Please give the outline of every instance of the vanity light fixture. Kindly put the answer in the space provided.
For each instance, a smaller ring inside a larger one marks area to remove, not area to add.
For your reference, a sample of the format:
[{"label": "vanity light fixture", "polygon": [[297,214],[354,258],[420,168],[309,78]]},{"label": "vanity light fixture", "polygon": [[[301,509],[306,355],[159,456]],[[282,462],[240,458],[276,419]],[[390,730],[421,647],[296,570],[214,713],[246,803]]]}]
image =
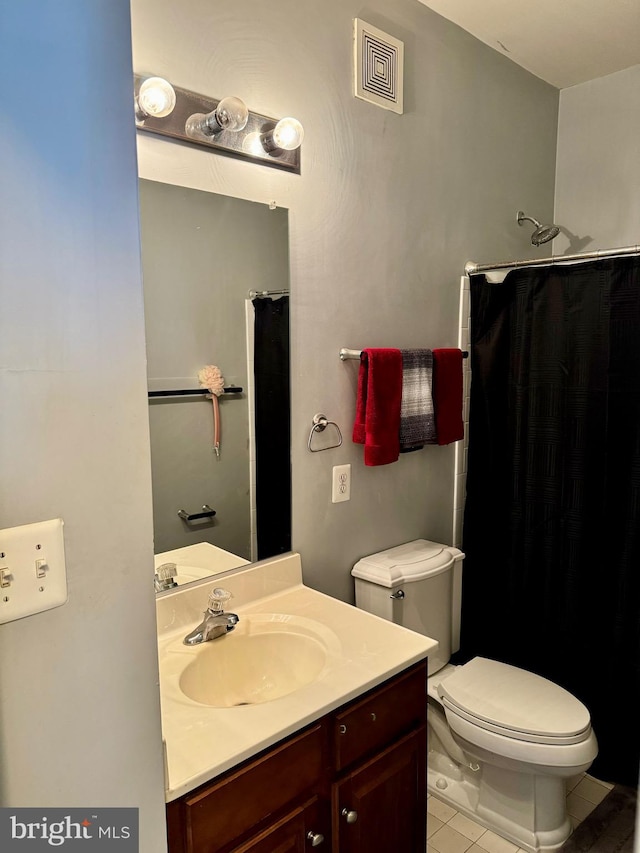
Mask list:
[{"label": "vanity light fixture", "polygon": [[159,77],[148,77],[141,80],[135,99],[136,121],[143,124],[147,117],[163,118],[171,114],[175,107],[176,101],[176,93],[173,87],[166,79]]},{"label": "vanity light fixture", "polygon": [[[171,85],[160,78],[150,78],[137,74],[133,76],[136,108],[136,121],[138,129],[207,148],[217,153],[240,158],[300,174],[301,147],[304,132],[300,122],[290,116],[279,120],[250,111],[239,97],[226,97],[219,100]],[[150,81],[160,81],[173,92],[173,103],[165,88],[154,89]],[[148,94],[154,92],[153,98]]]}]

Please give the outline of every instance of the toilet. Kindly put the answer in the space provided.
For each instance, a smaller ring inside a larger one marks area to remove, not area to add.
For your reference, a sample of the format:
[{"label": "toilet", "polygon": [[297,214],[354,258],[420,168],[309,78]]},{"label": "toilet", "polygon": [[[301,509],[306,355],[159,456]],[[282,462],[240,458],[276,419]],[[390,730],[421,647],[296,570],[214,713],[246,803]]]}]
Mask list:
[{"label": "toilet", "polygon": [[569,692],[549,680],[501,662],[478,657],[459,667],[449,664],[450,656],[459,649],[463,552],[453,547],[421,539],[360,559],[353,569],[357,607],[435,639],[440,645],[428,660],[428,790],[458,811],[530,852],[558,850],[570,834],[572,828],[566,809],[565,780],[586,771],[597,755],[597,744],[587,708]]}]

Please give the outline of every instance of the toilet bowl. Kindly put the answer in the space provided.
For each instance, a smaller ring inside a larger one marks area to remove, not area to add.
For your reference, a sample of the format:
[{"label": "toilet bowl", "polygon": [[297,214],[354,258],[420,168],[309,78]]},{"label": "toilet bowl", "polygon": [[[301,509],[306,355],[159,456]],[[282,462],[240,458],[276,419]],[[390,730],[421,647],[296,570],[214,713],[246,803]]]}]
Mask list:
[{"label": "toilet bowl", "polygon": [[429,658],[428,699],[428,790],[461,812],[532,853],[557,850],[569,836],[572,827],[566,811],[565,780],[587,770],[598,752],[588,710],[578,699],[558,685],[535,674],[501,662],[478,657],[461,666],[451,666],[449,657],[459,646],[462,563],[464,556],[458,549],[425,540],[417,540],[362,559],[354,567],[356,605],[439,641],[439,650]]}]

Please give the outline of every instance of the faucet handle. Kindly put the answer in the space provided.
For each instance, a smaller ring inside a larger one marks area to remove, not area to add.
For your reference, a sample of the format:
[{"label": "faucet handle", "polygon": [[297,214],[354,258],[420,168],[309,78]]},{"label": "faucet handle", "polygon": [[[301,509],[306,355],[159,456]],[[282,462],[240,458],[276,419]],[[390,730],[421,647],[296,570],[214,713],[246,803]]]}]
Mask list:
[{"label": "faucet handle", "polygon": [[214,588],[209,595],[208,608],[212,613],[217,614],[224,612],[226,602],[230,600],[233,596],[229,591],[222,588]]},{"label": "faucet handle", "polygon": [[177,582],[174,580],[177,575],[177,565],[171,562],[160,565],[155,571],[154,578],[155,588],[157,592],[166,590],[178,586]]}]

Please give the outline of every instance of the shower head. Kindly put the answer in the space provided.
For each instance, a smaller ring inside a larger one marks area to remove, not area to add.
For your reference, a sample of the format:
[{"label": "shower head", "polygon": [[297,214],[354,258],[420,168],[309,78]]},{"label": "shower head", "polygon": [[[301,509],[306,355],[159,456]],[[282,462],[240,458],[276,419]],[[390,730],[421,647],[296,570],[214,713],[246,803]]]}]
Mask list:
[{"label": "shower head", "polygon": [[531,237],[531,243],[535,246],[539,246],[555,238],[559,234],[560,228],[554,224],[543,225],[536,219],[525,215],[523,211],[517,211],[517,222],[521,227],[524,221],[528,221],[535,225],[535,229]]}]

